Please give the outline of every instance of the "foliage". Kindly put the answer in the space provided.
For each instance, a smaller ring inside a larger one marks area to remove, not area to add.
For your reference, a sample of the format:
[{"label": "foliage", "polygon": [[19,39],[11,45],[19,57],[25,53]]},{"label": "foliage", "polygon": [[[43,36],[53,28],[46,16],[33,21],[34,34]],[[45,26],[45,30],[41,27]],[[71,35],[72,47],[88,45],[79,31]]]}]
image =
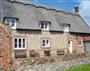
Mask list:
[{"label": "foliage", "polygon": [[40,56],[39,52],[34,52],[36,51],[32,50],[30,52],[30,57],[39,57]]},{"label": "foliage", "polygon": [[55,62],[55,59],[54,58],[50,58],[49,57],[48,62],[51,63]]},{"label": "foliage", "polygon": [[71,68],[70,68],[64,71],[90,71],[90,64],[84,64],[79,66]]}]

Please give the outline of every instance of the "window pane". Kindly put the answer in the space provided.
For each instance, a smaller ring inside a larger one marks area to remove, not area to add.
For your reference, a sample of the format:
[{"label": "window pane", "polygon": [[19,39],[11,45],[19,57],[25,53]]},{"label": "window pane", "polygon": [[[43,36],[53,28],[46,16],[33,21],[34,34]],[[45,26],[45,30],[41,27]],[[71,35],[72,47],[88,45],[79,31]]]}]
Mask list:
[{"label": "window pane", "polygon": [[23,48],[25,48],[25,39],[23,39]]},{"label": "window pane", "polygon": [[44,23],[41,23],[41,28],[44,29]]},{"label": "window pane", "polygon": [[42,43],[43,45],[44,47],[45,45],[45,41],[44,39]]},{"label": "window pane", "polygon": [[17,48],[17,39],[15,39],[14,42],[14,47]]},{"label": "window pane", "polygon": [[19,39],[19,48],[21,48],[21,39]]},{"label": "window pane", "polygon": [[43,24],[45,25],[45,29],[47,29],[47,23]]},{"label": "window pane", "polygon": [[49,44],[49,40],[46,40],[46,44],[48,45]]},{"label": "window pane", "polygon": [[5,19],[5,23],[8,24],[10,24],[10,19]]},{"label": "window pane", "polygon": [[14,26],[16,22],[16,20],[15,19],[11,19],[11,27],[15,27]]},{"label": "window pane", "polygon": [[82,45],[84,43],[82,41],[78,41],[78,45]]}]

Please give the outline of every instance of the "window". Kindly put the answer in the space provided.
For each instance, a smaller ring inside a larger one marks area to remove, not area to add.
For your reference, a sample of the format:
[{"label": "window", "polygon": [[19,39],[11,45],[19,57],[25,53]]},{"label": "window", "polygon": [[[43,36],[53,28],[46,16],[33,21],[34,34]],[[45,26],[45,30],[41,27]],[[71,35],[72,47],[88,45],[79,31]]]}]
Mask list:
[{"label": "window", "polygon": [[44,51],[44,55],[47,56],[51,56],[49,49],[48,51]]},{"label": "window", "polygon": [[50,22],[44,21],[42,22],[41,23],[41,29],[44,30],[49,30],[49,26]]},{"label": "window", "polygon": [[13,30],[16,26],[17,20],[18,19],[13,18],[5,18],[5,19],[4,23],[9,24]]},{"label": "window", "polygon": [[42,42],[42,47],[50,47],[50,40],[48,39],[43,39]]},{"label": "window", "polygon": [[83,41],[78,41],[78,46],[82,46],[83,45]]},{"label": "window", "polygon": [[13,44],[14,42],[14,49],[25,49],[26,47],[26,39],[24,38],[15,38]]},{"label": "window", "polygon": [[17,39],[14,39],[14,47],[17,48]]},{"label": "window", "polygon": [[19,38],[19,46],[21,49],[21,38]]},{"label": "window", "polygon": [[69,25],[65,25],[63,26],[64,32],[69,32]]},{"label": "window", "polygon": [[25,46],[25,39],[23,39],[23,49]]}]

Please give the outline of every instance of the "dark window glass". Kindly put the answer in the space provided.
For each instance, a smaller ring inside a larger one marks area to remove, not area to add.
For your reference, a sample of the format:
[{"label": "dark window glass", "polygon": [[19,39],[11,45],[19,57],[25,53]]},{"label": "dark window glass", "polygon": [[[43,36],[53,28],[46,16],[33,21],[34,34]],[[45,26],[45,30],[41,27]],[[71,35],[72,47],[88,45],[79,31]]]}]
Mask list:
[{"label": "dark window glass", "polygon": [[19,39],[19,48],[21,48],[21,39]]},{"label": "dark window glass", "polygon": [[41,28],[44,29],[44,23],[41,23]]},{"label": "dark window glass", "polygon": [[47,23],[43,24],[45,25],[45,29],[47,29]]},{"label": "dark window glass", "polygon": [[15,43],[14,47],[17,48],[17,39],[15,39],[14,42]]},{"label": "dark window glass", "polygon": [[44,39],[42,43],[43,45],[44,47],[45,45],[45,41]]},{"label": "dark window glass", "polygon": [[25,39],[23,39],[23,48],[25,48]]},{"label": "dark window glass", "polygon": [[46,40],[46,44],[50,43],[49,42],[49,40]]},{"label": "dark window glass", "polygon": [[11,19],[11,27],[15,27],[14,26],[16,22],[16,20],[15,19]]}]

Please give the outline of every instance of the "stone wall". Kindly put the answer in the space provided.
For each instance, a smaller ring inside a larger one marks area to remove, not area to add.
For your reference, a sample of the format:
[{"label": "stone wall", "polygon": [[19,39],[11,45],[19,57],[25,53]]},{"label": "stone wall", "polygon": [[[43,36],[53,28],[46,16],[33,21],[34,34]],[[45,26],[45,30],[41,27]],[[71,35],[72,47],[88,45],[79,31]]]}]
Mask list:
[{"label": "stone wall", "polygon": [[[28,58],[30,55],[29,56],[30,50],[35,50],[40,53],[40,56],[44,56],[44,50],[50,50],[51,53],[51,57],[53,55],[57,55],[57,50],[64,50],[66,54],[67,52],[67,41],[66,43],[67,39],[67,34],[65,33],[60,32],[56,32],[42,31],[27,31],[23,30],[19,31],[20,30],[17,31],[13,30],[12,35],[13,33],[13,38],[21,37],[25,37],[27,42],[26,47],[27,45],[26,49],[27,48],[26,50]],[[50,39],[50,48],[45,48],[47,49],[43,48],[42,47],[42,39],[43,39],[46,38]],[[14,57],[14,51],[12,56]]]}]

